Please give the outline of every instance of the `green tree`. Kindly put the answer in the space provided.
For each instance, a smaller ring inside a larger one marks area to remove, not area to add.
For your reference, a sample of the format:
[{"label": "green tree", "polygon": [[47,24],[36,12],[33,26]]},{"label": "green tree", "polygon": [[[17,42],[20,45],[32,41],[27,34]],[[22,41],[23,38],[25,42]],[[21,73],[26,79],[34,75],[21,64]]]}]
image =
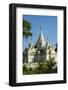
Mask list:
[{"label": "green tree", "polygon": [[56,69],[57,71],[56,67],[57,69],[56,64],[56,63],[54,58],[50,58],[47,62],[48,72],[50,73],[54,73],[54,71],[57,72]]},{"label": "green tree", "polygon": [[23,22],[23,35],[26,39],[27,38],[30,36],[32,36],[32,35],[31,31],[30,31],[32,27],[31,24],[31,23],[24,19]]}]

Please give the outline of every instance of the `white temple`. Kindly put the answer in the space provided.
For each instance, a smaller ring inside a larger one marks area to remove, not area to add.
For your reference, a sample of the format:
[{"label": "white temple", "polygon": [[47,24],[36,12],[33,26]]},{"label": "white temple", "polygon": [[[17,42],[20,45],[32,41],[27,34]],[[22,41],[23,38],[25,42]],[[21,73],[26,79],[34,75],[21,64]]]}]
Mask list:
[{"label": "white temple", "polygon": [[45,62],[48,60],[50,59],[48,58],[55,58],[55,61],[57,56],[57,52],[56,48],[51,45],[50,42],[47,41],[46,43],[46,39],[45,41],[42,31],[40,31],[40,34],[38,40],[37,39],[35,46],[33,43],[32,45],[32,41],[29,45],[29,47],[24,50],[23,55],[23,63],[32,63]]}]

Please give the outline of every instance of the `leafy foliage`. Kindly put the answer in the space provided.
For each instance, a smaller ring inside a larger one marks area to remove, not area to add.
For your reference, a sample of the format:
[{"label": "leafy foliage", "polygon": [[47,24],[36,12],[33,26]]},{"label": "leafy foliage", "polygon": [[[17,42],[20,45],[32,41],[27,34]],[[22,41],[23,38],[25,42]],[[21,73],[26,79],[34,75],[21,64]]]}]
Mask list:
[{"label": "leafy foliage", "polygon": [[32,36],[32,33],[30,32],[31,28],[32,28],[31,23],[24,19],[23,22],[23,35],[25,38],[29,38],[27,37]]},{"label": "leafy foliage", "polygon": [[26,67],[26,69],[24,65],[23,67],[23,74],[27,74],[25,75],[32,74],[38,74],[51,73],[57,73],[57,68],[56,63],[54,59],[55,58],[51,58],[51,59],[45,62],[40,62],[38,63],[38,67],[34,68],[29,67],[31,68]]}]

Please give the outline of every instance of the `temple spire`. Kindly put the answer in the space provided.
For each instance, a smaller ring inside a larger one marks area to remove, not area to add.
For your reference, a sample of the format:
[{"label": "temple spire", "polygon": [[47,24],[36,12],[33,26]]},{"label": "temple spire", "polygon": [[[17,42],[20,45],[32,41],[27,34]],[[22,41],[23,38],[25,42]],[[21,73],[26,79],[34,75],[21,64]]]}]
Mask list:
[{"label": "temple spire", "polygon": [[41,25],[40,27],[40,33],[41,31]]},{"label": "temple spire", "polygon": [[45,42],[44,38],[41,27],[40,25],[40,33],[37,43],[38,46],[45,46]]}]

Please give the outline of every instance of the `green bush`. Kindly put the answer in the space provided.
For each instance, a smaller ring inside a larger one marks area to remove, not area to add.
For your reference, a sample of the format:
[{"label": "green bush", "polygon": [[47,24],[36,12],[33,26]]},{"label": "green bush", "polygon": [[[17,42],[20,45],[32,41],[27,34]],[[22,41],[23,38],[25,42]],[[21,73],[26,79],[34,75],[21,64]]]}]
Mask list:
[{"label": "green bush", "polygon": [[55,61],[54,58],[51,58],[51,59],[45,62],[40,62],[38,63],[38,67],[34,68],[29,67],[29,69],[25,64],[23,67],[23,73],[24,75],[27,74],[25,75],[32,74],[39,74],[52,73],[57,73],[57,66]]}]

